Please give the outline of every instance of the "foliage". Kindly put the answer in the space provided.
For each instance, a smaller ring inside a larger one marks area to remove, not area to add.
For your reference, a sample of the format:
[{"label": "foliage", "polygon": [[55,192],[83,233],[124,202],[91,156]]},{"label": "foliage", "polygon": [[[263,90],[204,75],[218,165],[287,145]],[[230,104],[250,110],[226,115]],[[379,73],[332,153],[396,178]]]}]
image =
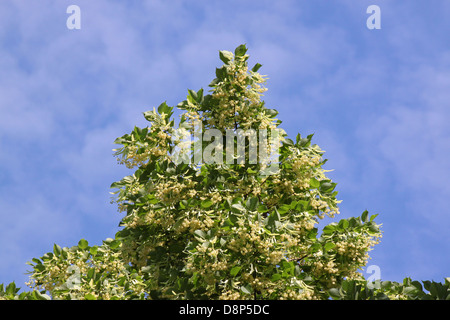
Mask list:
[{"label": "foliage", "polygon": [[422,281],[422,284],[418,281],[413,281],[409,278],[405,278],[403,283],[377,280],[373,282],[349,280],[343,282],[342,286],[338,288],[333,288],[329,290],[330,295],[333,299],[340,300],[450,300],[450,278],[446,278],[444,284],[432,281]]},{"label": "foliage", "polygon": [[52,299],[46,294],[42,291],[35,290],[31,291],[23,292],[19,294],[20,288],[16,287],[15,283],[13,282],[4,287],[4,284],[0,284],[0,300],[48,300]]},{"label": "foliage", "polygon": [[[14,283],[0,288],[0,298],[7,299],[328,299],[404,299],[447,298],[449,283],[422,282],[429,293],[424,292],[419,282],[407,280],[402,284],[391,282],[367,283],[358,271],[367,263],[369,252],[381,237],[380,227],[366,210],[360,217],[352,217],[328,224],[320,230],[317,225],[325,216],[332,217],[339,213],[336,184],[326,176],[324,152],[312,142],[312,135],[303,138],[299,133],[293,142],[281,128],[276,110],[267,108],[261,98],[265,90],[265,77],[258,73],[260,63],[249,70],[247,48],[242,44],[234,52],[220,51],[219,56],[224,65],[216,70],[216,78],[210,83],[211,93],[189,90],[186,100],[176,106],[181,113],[179,122],[175,125],[174,109],[164,102],[156,109],[143,113],[150,123],[148,127],[134,129],[116,140],[121,146],[115,153],[120,162],[135,172],[112,184],[119,211],[124,213],[116,238],[105,240],[101,246],[90,246],[84,238],[75,246],[66,249],[55,245],[52,252],[30,262],[33,269],[28,285],[34,290],[18,295]],[[239,136],[243,132],[264,132],[269,137],[277,137],[276,144],[267,144],[260,139],[258,149],[277,154],[276,158],[261,158],[256,162],[251,161],[252,141]],[[245,156],[234,156],[234,143],[245,141]],[[233,162],[222,162],[229,154],[222,147],[231,143],[233,147]],[[197,133],[214,132],[215,141]],[[200,161],[207,156],[217,161]],[[198,140],[182,139],[194,135]],[[179,148],[193,152],[179,153]]]},{"label": "foliage", "polygon": [[87,241],[83,239],[77,245],[70,248],[54,245],[53,252],[46,254],[39,259],[34,258],[30,264],[34,269],[29,285],[34,288],[42,289],[50,293],[54,299],[102,299],[115,300],[124,298],[131,299],[145,298],[145,268],[137,269],[121,261],[121,242],[114,239],[106,239],[101,246],[89,246]]}]

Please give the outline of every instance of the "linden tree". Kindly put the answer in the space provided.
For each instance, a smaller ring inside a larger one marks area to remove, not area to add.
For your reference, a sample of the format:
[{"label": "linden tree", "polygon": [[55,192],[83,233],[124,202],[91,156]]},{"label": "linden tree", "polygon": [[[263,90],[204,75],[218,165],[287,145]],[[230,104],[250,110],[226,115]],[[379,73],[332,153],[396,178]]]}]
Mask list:
[{"label": "linden tree", "polygon": [[[312,135],[302,137],[299,133],[292,141],[282,128],[275,109],[267,108],[262,98],[265,91],[266,77],[258,73],[261,63],[248,68],[248,57],[246,45],[240,45],[233,51],[219,51],[219,58],[224,64],[216,70],[216,78],[210,83],[208,92],[188,90],[187,98],[174,108],[164,103],[142,115],[150,122],[146,128],[134,127],[131,132],[115,140],[120,147],[114,151],[118,161],[133,170],[132,174],[112,184],[114,199],[122,216],[117,234],[100,245],[91,246],[83,238],[75,247],[63,248],[55,244],[53,251],[31,261],[32,268],[29,285],[34,291],[18,295],[16,285],[0,286],[0,299],[331,299],[420,299],[450,296],[447,282],[443,284],[424,282],[426,294],[419,282],[406,279],[404,283],[386,282],[367,283],[359,271],[367,262],[369,252],[381,237],[379,226],[366,210],[360,216],[340,220],[319,228],[320,221],[325,217],[333,217],[339,213],[336,185],[327,175],[323,150],[312,142]],[[178,118],[173,117],[177,110]]]}]

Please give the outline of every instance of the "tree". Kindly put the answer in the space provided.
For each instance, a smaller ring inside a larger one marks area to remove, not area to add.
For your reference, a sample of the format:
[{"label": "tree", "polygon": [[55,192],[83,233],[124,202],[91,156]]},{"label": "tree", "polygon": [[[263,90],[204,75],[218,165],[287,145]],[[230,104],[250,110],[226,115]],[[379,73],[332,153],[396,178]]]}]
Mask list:
[{"label": "tree", "polygon": [[424,282],[426,293],[419,282],[406,279],[403,284],[388,281],[368,283],[358,271],[367,263],[369,252],[381,237],[380,226],[375,223],[376,216],[364,211],[361,216],[344,219],[328,224],[320,230],[317,225],[326,216],[333,217],[339,213],[336,184],[326,176],[324,152],[312,142],[312,135],[303,138],[299,133],[293,142],[281,128],[276,110],[267,108],[261,98],[265,90],[265,77],[258,73],[261,63],[249,69],[246,45],[239,45],[234,52],[220,51],[219,56],[224,65],[216,70],[216,78],[210,83],[211,93],[189,90],[186,100],[177,105],[180,115],[177,125],[173,117],[174,109],[164,102],[156,109],[143,113],[150,124],[147,128],[136,128],[115,141],[122,146],[114,151],[119,161],[135,172],[112,184],[119,211],[123,212],[119,230],[113,239],[106,239],[101,246],[90,246],[83,238],[75,247],[63,248],[55,244],[52,252],[30,262],[32,268],[29,285],[33,291],[18,295],[15,285],[0,288],[0,298],[15,299],[287,299],[417,299],[450,297],[449,282],[443,284]]}]

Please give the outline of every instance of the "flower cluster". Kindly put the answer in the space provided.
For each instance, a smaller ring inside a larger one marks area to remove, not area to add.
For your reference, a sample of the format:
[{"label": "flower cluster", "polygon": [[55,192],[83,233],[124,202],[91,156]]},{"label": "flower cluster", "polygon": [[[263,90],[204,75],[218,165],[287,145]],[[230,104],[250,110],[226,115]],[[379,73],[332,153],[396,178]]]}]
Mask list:
[{"label": "flower cluster", "polygon": [[262,115],[262,108],[261,95],[267,90],[263,85],[266,81],[265,77],[252,70],[248,70],[247,60],[249,56],[245,54],[234,55],[230,52],[223,51],[222,53],[225,64],[217,74],[218,77],[216,83],[214,83],[212,97],[214,107],[204,112],[203,117],[206,121],[209,127],[220,129],[231,129],[239,127],[243,129],[254,128],[256,123],[258,124],[258,129],[275,128],[272,121]]},{"label": "flower cluster", "polygon": [[31,264],[34,269],[27,285],[36,290],[45,290],[51,293],[53,299],[73,299],[124,299],[132,297],[145,297],[145,287],[141,272],[135,273],[121,258],[120,244],[111,239],[100,246],[89,247],[86,242],[70,248],[62,248],[55,245],[53,253],[48,253],[39,259],[34,258]]},{"label": "flower cluster", "polygon": [[[340,239],[335,242],[335,250],[341,261],[348,265],[352,265],[354,270],[356,265],[359,268],[364,266],[367,262],[370,257],[368,253],[374,246],[380,242],[381,236],[380,234],[374,234],[361,233],[357,234],[350,234],[346,236],[340,237]],[[340,270],[344,271],[349,268],[342,265],[339,266]]]}]

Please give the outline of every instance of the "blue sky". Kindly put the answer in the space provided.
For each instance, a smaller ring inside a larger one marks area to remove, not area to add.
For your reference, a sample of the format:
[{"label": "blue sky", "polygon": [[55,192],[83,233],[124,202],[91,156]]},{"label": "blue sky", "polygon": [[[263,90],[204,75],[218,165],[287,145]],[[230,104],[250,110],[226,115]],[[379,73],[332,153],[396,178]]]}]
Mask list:
[{"label": "blue sky", "polygon": [[[381,242],[371,253],[369,264],[379,266],[382,279],[400,281],[407,276],[420,280],[442,281],[450,275],[450,211],[447,206],[450,189],[450,37],[450,1],[323,1],[135,1],[91,0],[51,1],[1,0],[0,8],[0,283],[16,282],[20,287],[28,279],[26,262],[51,250],[54,243],[69,247],[85,237],[91,244],[100,244],[102,239],[115,236],[121,216],[110,202],[110,184],[131,172],[116,163],[112,153],[114,139],[146,123],[141,114],[165,101],[172,106],[184,100],[188,89],[207,88],[219,63],[218,50],[232,50],[242,42],[248,45],[251,64],[262,63],[261,73],[268,75],[266,105],[279,110],[283,127],[291,137],[315,133],[313,141],[323,148],[341,200],[341,218],[360,215],[366,208],[383,226],[384,235]],[[81,30],[69,30],[66,26],[67,6],[77,4],[81,10]],[[381,8],[381,30],[368,30],[366,7],[374,4]]]}]

